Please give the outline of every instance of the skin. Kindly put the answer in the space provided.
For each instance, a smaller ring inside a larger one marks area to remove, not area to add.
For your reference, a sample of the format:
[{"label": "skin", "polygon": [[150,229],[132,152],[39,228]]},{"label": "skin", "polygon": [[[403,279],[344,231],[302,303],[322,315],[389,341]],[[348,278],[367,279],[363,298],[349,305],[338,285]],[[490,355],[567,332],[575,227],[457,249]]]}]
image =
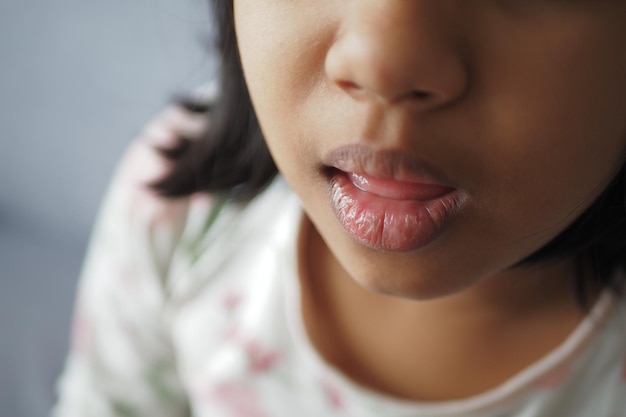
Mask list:
[{"label": "skin", "polygon": [[[407,399],[434,400],[468,397],[497,385],[559,344],[582,319],[568,289],[573,272],[573,261],[522,268],[514,266],[560,233],[597,197],[624,161],[626,142],[626,50],[626,2],[610,0],[435,0],[319,0],[235,0],[235,23],[245,76],[267,143],[281,173],[301,199],[306,215],[301,244],[304,317],[311,340],[326,358],[360,383]],[[433,166],[469,197],[436,239],[418,250],[400,253],[375,250],[356,242],[341,228],[330,205],[324,156],[343,145],[364,144],[375,150],[400,150]]]}]

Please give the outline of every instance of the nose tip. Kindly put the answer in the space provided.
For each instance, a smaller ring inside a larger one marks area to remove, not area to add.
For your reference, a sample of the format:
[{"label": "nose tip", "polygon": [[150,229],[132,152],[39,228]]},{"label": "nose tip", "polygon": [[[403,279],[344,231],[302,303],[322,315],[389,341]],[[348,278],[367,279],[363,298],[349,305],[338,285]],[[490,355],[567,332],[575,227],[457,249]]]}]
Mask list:
[{"label": "nose tip", "polygon": [[[448,104],[463,96],[468,86],[468,73],[461,49],[445,30],[446,26],[441,22],[450,21],[434,14],[432,9],[415,7],[402,9],[396,5],[408,3],[385,0],[384,5],[374,8],[366,7],[373,2],[361,2],[346,20],[327,53],[325,67],[328,78],[338,87],[356,100],[376,99],[390,105],[409,103],[426,109]],[[414,0],[413,5],[421,2]]]}]

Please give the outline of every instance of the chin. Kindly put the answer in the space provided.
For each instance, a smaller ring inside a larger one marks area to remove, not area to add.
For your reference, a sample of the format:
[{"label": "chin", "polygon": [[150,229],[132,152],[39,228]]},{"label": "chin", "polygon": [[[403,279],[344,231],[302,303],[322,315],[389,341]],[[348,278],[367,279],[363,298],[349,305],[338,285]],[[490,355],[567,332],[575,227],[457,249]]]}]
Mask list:
[{"label": "chin", "polygon": [[365,267],[347,272],[356,283],[365,290],[375,294],[418,301],[426,301],[451,296],[471,287],[472,282],[467,282],[467,277],[461,282],[442,275],[442,271],[418,271],[414,269],[409,271],[383,267],[379,268]]}]

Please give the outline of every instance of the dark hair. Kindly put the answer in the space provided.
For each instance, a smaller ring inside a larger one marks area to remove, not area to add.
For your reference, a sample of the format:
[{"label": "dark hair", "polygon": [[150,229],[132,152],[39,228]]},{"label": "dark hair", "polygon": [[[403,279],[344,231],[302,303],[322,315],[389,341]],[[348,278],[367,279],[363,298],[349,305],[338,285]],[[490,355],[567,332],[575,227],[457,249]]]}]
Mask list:
[{"label": "dark hair", "polygon": [[189,111],[206,114],[210,119],[209,129],[205,136],[199,140],[182,140],[175,148],[162,150],[173,163],[172,172],[152,187],[161,194],[170,197],[179,197],[201,191],[216,193],[226,193],[231,200],[244,201],[251,199],[263,190],[277,174],[277,170],[266,146],[244,80],[235,36],[232,0],[210,0],[213,5],[213,15],[218,26],[217,48],[221,56],[220,79],[220,94],[215,104],[208,106],[191,97],[178,98],[178,102]]},{"label": "dark hair", "polygon": [[[233,13],[233,0],[211,0],[218,28],[218,49],[222,57],[221,76],[221,93],[217,102],[210,108],[191,99],[183,99],[179,102],[191,112],[206,112],[211,119],[210,129],[201,140],[183,140],[177,148],[163,151],[173,163],[173,169],[169,175],[154,185],[155,189],[165,196],[174,197],[188,195],[195,192],[225,193],[231,200],[246,201],[260,193],[278,173],[266,146],[245,83],[235,36]],[[583,307],[587,307],[587,298],[590,288],[608,288],[621,295],[624,289],[626,258],[626,171],[624,166],[595,202],[572,224],[546,245],[519,263],[519,267],[560,260],[574,256],[578,260],[579,272],[574,279],[575,295]]]}]

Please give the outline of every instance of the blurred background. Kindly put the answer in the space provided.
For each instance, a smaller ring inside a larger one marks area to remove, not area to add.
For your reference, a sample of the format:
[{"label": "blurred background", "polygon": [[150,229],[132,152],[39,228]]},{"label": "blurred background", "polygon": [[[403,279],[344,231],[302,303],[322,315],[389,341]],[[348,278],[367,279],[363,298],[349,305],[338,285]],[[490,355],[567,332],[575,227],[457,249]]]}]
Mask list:
[{"label": "blurred background", "polygon": [[215,58],[210,51],[211,22],[207,0],[30,0],[0,0],[0,417],[46,417],[55,398],[54,383],[62,367],[67,346],[75,286],[91,227],[101,199],[117,162],[128,144],[147,121],[162,109],[175,94],[190,90],[213,79],[216,71]]}]

